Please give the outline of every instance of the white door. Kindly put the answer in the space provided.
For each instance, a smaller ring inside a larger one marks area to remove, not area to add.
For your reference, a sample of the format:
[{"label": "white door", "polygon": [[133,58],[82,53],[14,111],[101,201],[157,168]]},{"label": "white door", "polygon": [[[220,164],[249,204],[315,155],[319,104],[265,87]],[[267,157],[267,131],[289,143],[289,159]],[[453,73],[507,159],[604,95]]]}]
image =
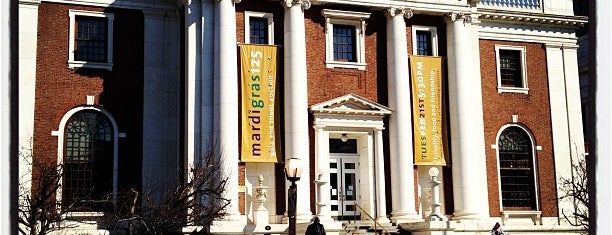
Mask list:
[{"label": "white door", "polygon": [[359,190],[358,185],[359,180],[358,173],[358,163],[357,156],[336,156],[332,155],[330,158],[330,175],[331,197],[331,202],[330,209],[331,207],[332,216],[335,216],[339,220],[353,219],[352,218],[360,215],[359,210],[355,205],[355,203],[359,196]]}]

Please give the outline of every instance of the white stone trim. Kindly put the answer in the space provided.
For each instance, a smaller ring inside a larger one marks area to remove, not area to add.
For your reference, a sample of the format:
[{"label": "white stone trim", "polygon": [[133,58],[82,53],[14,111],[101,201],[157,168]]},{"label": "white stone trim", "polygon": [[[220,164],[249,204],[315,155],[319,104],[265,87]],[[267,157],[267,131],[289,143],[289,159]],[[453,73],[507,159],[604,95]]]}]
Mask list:
[{"label": "white stone trim", "polygon": [[517,127],[524,131],[528,136],[530,140],[531,146],[532,167],[532,171],[534,179],[534,190],[536,206],[536,211],[541,211],[539,190],[538,165],[536,153],[537,148],[536,147],[535,137],[534,137],[532,132],[523,125],[514,123],[510,123],[503,126],[499,129],[495,139],[496,151],[496,160],[498,180],[499,206],[500,212],[503,212],[502,193],[501,187],[500,168],[499,157],[500,159],[499,148],[499,140],[501,133],[510,127]]},{"label": "white stone trim", "polygon": [[[366,65],[365,54],[365,20],[370,17],[370,13],[346,11],[324,9],[322,13],[326,19],[325,33],[326,35],[326,68],[349,68],[361,70],[365,70]],[[355,50],[356,62],[334,61],[333,44],[333,26],[339,24],[353,26],[355,27]]]},{"label": "white stone trim", "polygon": [[[94,111],[99,112],[107,117],[111,123],[113,127],[113,134],[114,138],[113,145],[113,171],[112,178],[113,176],[112,189],[113,190],[112,197],[113,203],[117,203],[118,181],[118,158],[119,138],[123,136],[124,137],[126,133],[119,133],[119,128],[115,119],[112,114],[103,108],[98,106],[79,106],[68,111],[62,118],[60,122],[57,130],[51,132],[51,135],[56,136],[58,141],[57,156],[57,161],[58,165],[63,163],[64,155],[64,146],[65,130],[67,122],[73,115],[81,111],[90,110]],[[63,200],[62,199],[62,187],[60,187],[55,198],[59,201]],[[62,182],[63,175],[60,179],[60,182]]]},{"label": "white stone trim", "polygon": [[244,38],[244,42],[247,43],[251,43],[250,40],[250,18],[252,17],[259,18],[263,18],[267,19],[268,23],[268,45],[274,45],[274,22],[273,13],[256,12],[250,11],[245,11],[244,14],[244,31],[245,29]]},{"label": "white stone trim", "polygon": [[431,42],[432,56],[438,56],[438,41],[437,28],[434,26],[429,26],[413,25],[412,28],[412,53],[413,55],[417,55],[417,37],[416,35],[417,31],[426,31],[431,33],[431,39],[430,37]]},{"label": "white stone trim", "polygon": [[[499,93],[507,92],[510,93],[522,93],[527,94],[529,90],[528,88],[526,58],[526,47],[522,46],[497,45],[495,46],[496,60],[497,88]],[[521,71],[522,87],[517,88],[513,87],[506,87],[502,86],[501,80],[500,59],[500,50],[511,50],[520,52],[520,61]]]},{"label": "white stone trim", "polygon": [[[104,69],[112,71],[113,63],[113,27],[114,15],[111,13],[100,12],[86,11],[70,9],[69,12],[70,23],[69,26],[69,51],[68,68],[77,68],[81,67],[86,68],[93,68]],[[106,18],[107,22],[107,62],[102,62],[77,61],[74,59],[75,43],[75,33],[76,17],[81,16],[97,17]]]}]

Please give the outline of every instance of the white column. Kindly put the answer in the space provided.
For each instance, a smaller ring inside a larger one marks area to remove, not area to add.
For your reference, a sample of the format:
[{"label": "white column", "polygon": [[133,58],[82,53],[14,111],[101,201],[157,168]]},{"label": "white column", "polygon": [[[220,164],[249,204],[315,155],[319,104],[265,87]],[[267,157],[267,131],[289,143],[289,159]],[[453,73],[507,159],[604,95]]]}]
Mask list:
[{"label": "white column", "polygon": [[214,83],[215,91],[214,100],[214,132],[218,139],[222,157],[223,172],[224,176],[228,178],[228,185],[224,198],[229,199],[230,203],[227,211],[231,220],[236,219],[235,216],[239,215],[238,186],[238,160],[239,156],[238,135],[238,92],[237,59],[236,26],[234,0],[221,0],[216,2],[215,43],[215,53],[217,60],[215,60]]},{"label": "white column", "polygon": [[409,79],[408,58],[405,17],[411,18],[412,14],[410,10],[395,8],[390,8],[385,12],[387,16],[387,58],[389,107],[395,112],[390,115],[389,124],[390,160],[392,205],[392,221],[397,222],[419,219],[415,207],[414,175],[413,166],[414,162],[413,157],[412,134],[412,116],[410,104],[411,90]]},{"label": "white column", "polygon": [[[18,136],[19,166],[19,182],[22,187],[23,193],[30,194],[32,166],[32,141],[34,134],[34,119],[35,97],[36,67],[37,45],[38,14],[38,6],[41,1],[19,1],[19,18],[18,39],[14,40],[19,42],[18,59],[19,67],[18,75],[19,79],[18,98],[18,107],[19,123]],[[11,54],[7,50],[5,54]],[[2,34],[8,37],[9,34]],[[8,25],[4,28],[8,29]]]},{"label": "white column", "polygon": [[[554,160],[555,164],[556,180],[569,179],[572,177],[572,165],[577,163],[580,158],[584,158],[584,139],[582,129],[581,110],[578,75],[576,47],[574,46],[546,44],[546,48],[551,117]],[[559,200],[558,211],[560,215],[562,211],[566,212],[575,210],[571,199]],[[557,191],[560,196],[564,195],[563,190],[558,186]]]},{"label": "white column", "polygon": [[[284,23],[284,76],[285,80],[284,85],[284,89],[285,137],[285,156],[287,159],[294,157],[301,159],[304,172],[301,178],[297,183],[297,199],[296,212],[298,222],[310,220],[312,215],[310,208],[310,186],[312,182],[309,175],[310,166],[309,162],[308,113],[306,53],[305,39],[304,10],[306,10],[311,6],[309,0],[284,0],[280,2],[285,6]],[[288,189],[290,183],[286,181],[286,186]]]},{"label": "white column", "polygon": [[[195,156],[200,153],[200,128],[201,126],[198,120],[200,120],[200,104],[201,98],[200,94],[201,76],[200,62],[201,56],[201,34],[200,30],[201,26],[200,1],[196,0],[188,0],[185,4],[185,23],[184,27],[185,33],[185,81],[186,115],[185,119],[186,123],[185,131],[186,151],[186,160],[189,168],[194,164]],[[190,169],[186,169],[186,172],[190,172]],[[212,109],[208,111],[212,112]]]},{"label": "white column", "polygon": [[213,85],[215,80],[215,46],[214,39],[209,36],[215,34],[215,0],[201,0],[200,7],[201,7],[200,14],[197,19],[202,30],[198,32],[199,40],[196,45],[199,45],[199,54],[197,70],[201,77],[198,80],[198,111],[199,109],[198,117],[200,128],[200,134],[199,145],[203,148],[211,147],[217,139],[214,136],[214,98],[215,94]]},{"label": "white column", "polygon": [[471,15],[451,14],[447,19],[447,37],[449,80],[449,102],[453,171],[453,189],[455,210],[453,220],[482,219],[488,218],[488,209],[487,196],[486,166],[481,83],[478,38],[478,28],[473,24]]},{"label": "white column", "polygon": [[[18,38],[12,38],[11,32],[14,24],[13,20],[17,18],[12,13],[10,8],[14,7],[15,1],[2,1],[0,4],[0,141],[1,145],[0,150],[0,189],[3,193],[0,196],[0,202],[3,206],[0,210],[0,234],[12,234],[17,233],[17,223],[15,220],[17,217],[11,207],[17,205],[17,201],[15,197],[17,193],[12,191],[15,183],[13,180],[12,173],[17,171],[12,163],[13,161],[17,160],[12,148],[17,147],[14,131],[13,125],[18,121],[14,119],[13,113],[18,111],[11,105],[16,104],[17,96],[11,88],[17,80],[13,74],[17,71],[11,70],[17,66],[12,66],[16,59],[12,55],[12,51],[17,49],[12,49],[18,42]],[[20,3],[20,16],[23,14]],[[38,16],[37,10],[35,15],[30,17]],[[35,66],[28,69],[34,70]],[[22,39],[20,31],[19,39]],[[21,160],[18,161],[21,165]],[[20,20],[20,26],[22,21]]]},{"label": "white column", "polygon": [[376,176],[375,174],[376,194],[376,203],[377,213],[376,220],[380,223],[386,223],[390,222],[386,215],[386,193],[384,163],[384,155],[383,134],[382,129],[374,129],[375,135],[374,134],[375,141],[375,167]]},{"label": "white column", "polygon": [[333,221],[331,214],[330,202],[331,198],[330,195],[329,173],[330,175],[329,160],[329,132],[325,131],[324,127],[315,124],[315,149],[316,153],[315,160],[316,169],[315,173],[316,183],[318,185],[317,192],[317,205],[318,209],[317,214],[321,221]]}]

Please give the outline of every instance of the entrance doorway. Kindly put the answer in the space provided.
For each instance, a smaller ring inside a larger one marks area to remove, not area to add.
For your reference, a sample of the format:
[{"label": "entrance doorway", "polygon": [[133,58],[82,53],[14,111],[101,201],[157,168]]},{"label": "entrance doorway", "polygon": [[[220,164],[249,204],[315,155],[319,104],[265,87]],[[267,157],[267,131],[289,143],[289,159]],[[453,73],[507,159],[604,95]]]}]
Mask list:
[{"label": "entrance doorway", "polygon": [[339,220],[360,219],[360,212],[355,204],[359,196],[359,182],[358,155],[338,155],[330,154],[330,173],[331,201],[330,205],[332,216]]}]

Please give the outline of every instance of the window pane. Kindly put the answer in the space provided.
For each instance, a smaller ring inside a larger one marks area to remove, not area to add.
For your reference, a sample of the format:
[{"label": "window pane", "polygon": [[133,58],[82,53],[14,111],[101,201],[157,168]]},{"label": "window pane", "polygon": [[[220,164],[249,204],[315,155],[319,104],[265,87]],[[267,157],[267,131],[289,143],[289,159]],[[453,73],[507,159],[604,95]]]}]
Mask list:
[{"label": "window pane", "polygon": [[356,62],[356,47],[355,49],[356,44],[355,27],[348,25],[333,25],[333,37],[334,59],[335,61],[339,61]]},{"label": "window pane", "polygon": [[102,200],[111,193],[112,179],[113,150],[112,131],[110,122],[106,117],[95,112],[79,112],[73,116],[66,126],[65,142],[66,148],[64,159],[63,196],[63,200],[64,208],[75,210],[104,210]]},{"label": "window pane", "polygon": [[251,17],[249,18],[250,36],[250,43],[255,44],[268,44],[268,24],[267,26],[268,19],[266,18],[255,17]]},{"label": "window pane", "polygon": [[417,55],[427,55],[431,56],[433,55],[432,51],[432,47],[431,32],[427,31],[416,31],[416,37],[417,43],[416,41],[417,51]]},{"label": "window pane", "polygon": [[499,50],[500,62],[500,74],[501,82],[502,86],[507,87],[524,87],[523,84],[521,62],[521,51],[515,50]]},{"label": "window pane", "polygon": [[74,59],[78,61],[105,62],[107,61],[107,31],[106,26],[107,22],[106,18],[100,17],[76,16],[76,25],[75,46]]},{"label": "window pane", "polygon": [[535,196],[535,189],[533,167],[532,145],[529,137],[525,131],[517,127],[509,127],[499,136],[499,154],[500,176],[502,195],[502,203],[504,208],[529,209],[536,209]]},{"label": "window pane", "polygon": [[345,142],[344,142],[340,139],[330,139],[329,142],[330,153],[352,153],[356,154],[357,152],[357,140],[355,139],[349,139]]}]

